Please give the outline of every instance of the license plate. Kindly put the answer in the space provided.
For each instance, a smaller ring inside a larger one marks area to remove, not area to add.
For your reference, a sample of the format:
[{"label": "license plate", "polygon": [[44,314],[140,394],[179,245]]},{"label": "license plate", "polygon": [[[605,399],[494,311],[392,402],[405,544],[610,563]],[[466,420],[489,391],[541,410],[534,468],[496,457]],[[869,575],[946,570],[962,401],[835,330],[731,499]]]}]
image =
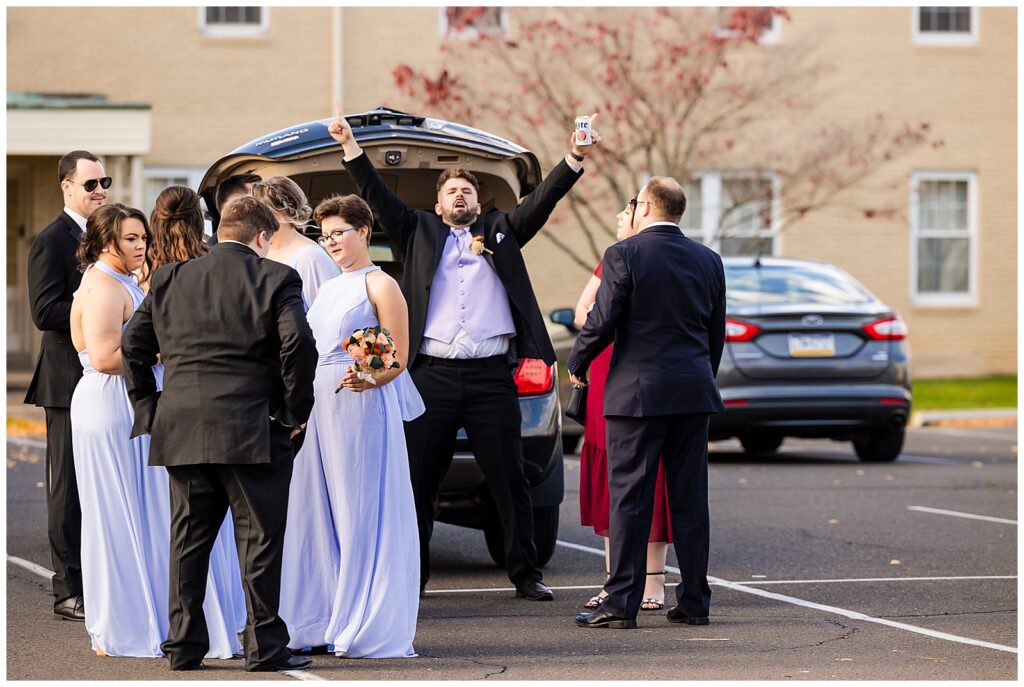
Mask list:
[{"label": "license plate", "polygon": [[835,355],[835,343],[833,334],[790,334],[788,338],[789,352],[791,357],[831,357]]}]

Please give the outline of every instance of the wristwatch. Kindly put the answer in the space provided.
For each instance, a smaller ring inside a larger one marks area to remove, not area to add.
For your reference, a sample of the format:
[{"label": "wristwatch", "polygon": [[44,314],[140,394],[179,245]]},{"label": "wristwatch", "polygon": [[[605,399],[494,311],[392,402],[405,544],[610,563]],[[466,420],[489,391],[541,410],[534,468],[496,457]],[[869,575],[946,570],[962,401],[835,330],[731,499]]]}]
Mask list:
[{"label": "wristwatch", "polygon": [[571,151],[569,151],[569,155],[578,162],[583,162],[585,158],[582,156],[576,154]]}]

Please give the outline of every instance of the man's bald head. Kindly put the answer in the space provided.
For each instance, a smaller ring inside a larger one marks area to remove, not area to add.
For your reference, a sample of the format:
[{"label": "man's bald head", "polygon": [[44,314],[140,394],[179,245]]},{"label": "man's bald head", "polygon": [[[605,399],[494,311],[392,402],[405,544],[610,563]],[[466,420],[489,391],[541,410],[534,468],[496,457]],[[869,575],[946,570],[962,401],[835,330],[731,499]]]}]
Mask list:
[{"label": "man's bald head", "polygon": [[652,214],[657,221],[667,221],[677,224],[681,221],[687,205],[687,200],[682,186],[674,179],[670,177],[656,176],[649,180],[642,193],[643,199],[651,203]]}]

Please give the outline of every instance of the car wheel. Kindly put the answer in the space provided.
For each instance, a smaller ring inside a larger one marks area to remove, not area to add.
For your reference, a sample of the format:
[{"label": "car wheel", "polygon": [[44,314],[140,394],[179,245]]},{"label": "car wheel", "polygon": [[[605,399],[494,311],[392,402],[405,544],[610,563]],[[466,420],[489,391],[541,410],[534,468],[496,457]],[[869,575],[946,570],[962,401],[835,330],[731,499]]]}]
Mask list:
[{"label": "car wheel", "polygon": [[[559,521],[559,505],[545,507],[538,507],[533,509],[534,528],[534,540],[537,553],[537,567],[543,567],[548,563],[553,555],[557,541]],[[489,553],[496,566],[504,568],[506,565],[504,547],[504,536],[502,527],[497,518],[492,518],[483,529],[486,545]]]},{"label": "car wheel", "polygon": [[742,446],[747,453],[753,454],[772,453],[778,450],[783,441],[783,437],[777,435],[767,434],[752,434],[740,437],[740,442]]},{"label": "car wheel", "polygon": [[878,431],[870,435],[855,439],[853,443],[857,455],[862,462],[891,462],[897,459],[902,449],[905,433],[904,428],[896,429],[889,428]]}]

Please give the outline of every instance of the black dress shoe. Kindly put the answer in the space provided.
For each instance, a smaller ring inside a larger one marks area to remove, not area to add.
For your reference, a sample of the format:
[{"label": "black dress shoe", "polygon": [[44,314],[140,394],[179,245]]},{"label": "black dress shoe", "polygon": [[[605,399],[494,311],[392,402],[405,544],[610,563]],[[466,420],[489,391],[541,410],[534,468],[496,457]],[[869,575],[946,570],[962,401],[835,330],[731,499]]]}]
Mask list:
[{"label": "black dress shoe", "polygon": [[516,584],[515,598],[523,598],[534,601],[552,601],[554,598],[553,592],[539,580],[535,580],[521,584]]},{"label": "black dress shoe", "polygon": [[292,655],[325,655],[329,652],[327,644],[323,645],[320,645],[298,649],[289,649]]},{"label": "black dress shoe", "polygon": [[679,606],[675,606],[668,611],[666,615],[669,622],[676,623],[680,623],[698,626],[709,625],[709,617],[694,617],[686,615]]},{"label": "black dress shoe", "polygon": [[208,668],[202,661],[202,659],[194,659],[175,665],[171,664],[170,669],[173,671],[188,671]]},{"label": "black dress shoe", "polygon": [[278,663],[259,665],[246,669],[250,672],[266,672],[296,670],[303,670],[309,668],[313,662],[312,658],[301,656],[289,656],[288,658]]},{"label": "black dress shoe", "polygon": [[59,617],[65,620],[84,622],[85,618],[83,596],[78,596],[66,599],[54,605],[54,614]]},{"label": "black dress shoe", "polygon": [[637,624],[635,619],[628,619],[617,616],[599,608],[591,612],[581,613],[576,615],[575,620],[576,624],[581,627],[594,628],[635,629]]}]

